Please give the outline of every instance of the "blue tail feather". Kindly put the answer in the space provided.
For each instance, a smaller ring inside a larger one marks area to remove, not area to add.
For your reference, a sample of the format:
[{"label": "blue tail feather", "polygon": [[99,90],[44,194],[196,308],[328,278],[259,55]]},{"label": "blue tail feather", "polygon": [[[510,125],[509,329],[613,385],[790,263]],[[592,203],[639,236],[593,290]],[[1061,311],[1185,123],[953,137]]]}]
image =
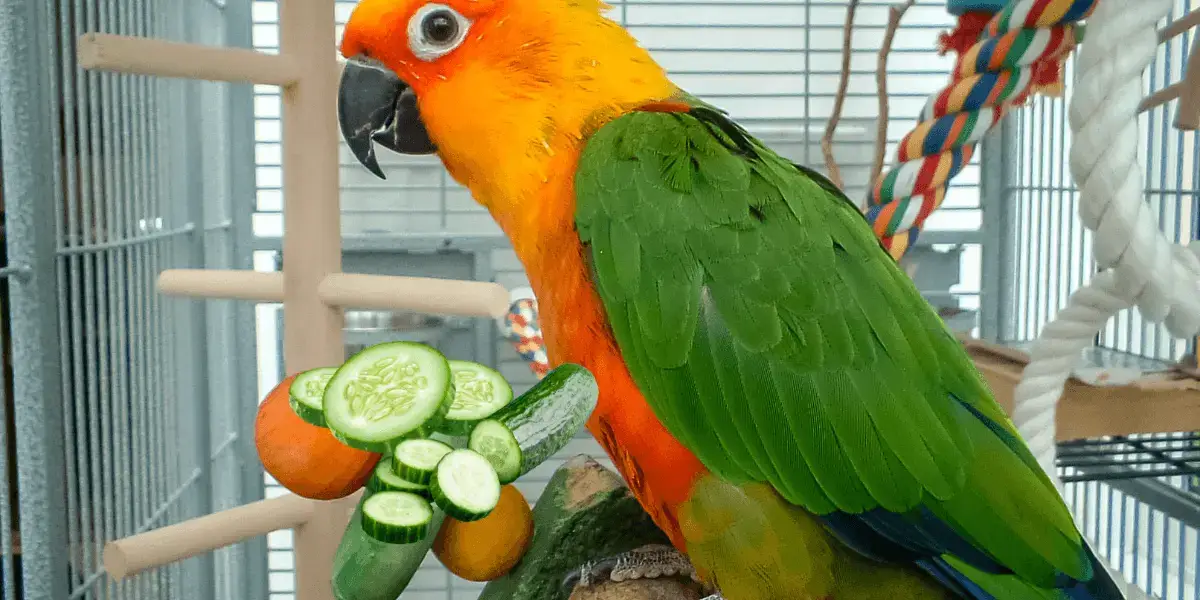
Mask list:
[{"label": "blue tail feather", "polygon": [[949,565],[941,557],[918,561],[916,564],[949,590],[955,593],[965,600],[1000,600],[982,589],[973,581],[960,572]]},{"label": "blue tail feather", "polygon": [[1093,566],[1093,575],[1089,581],[1064,580],[1056,589],[1036,589],[1010,575],[991,574],[976,570],[968,564],[943,557],[936,557],[917,561],[917,565],[941,584],[964,600],[1126,600],[1125,596],[1102,563],[1089,548],[1084,548]]}]

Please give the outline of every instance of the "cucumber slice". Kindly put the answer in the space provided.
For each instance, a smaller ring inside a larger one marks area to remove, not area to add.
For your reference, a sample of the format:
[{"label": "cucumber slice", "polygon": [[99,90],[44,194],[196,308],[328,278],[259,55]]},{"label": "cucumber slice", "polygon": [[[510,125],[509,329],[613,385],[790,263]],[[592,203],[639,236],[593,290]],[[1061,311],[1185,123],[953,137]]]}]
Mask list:
[{"label": "cucumber slice", "polygon": [[289,399],[292,410],[303,420],[316,426],[325,427],[326,423],[323,410],[323,397],[324,391],[329,381],[337,370],[337,367],[323,367],[306,371],[297,375],[289,387]]},{"label": "cucumber slice", "polygon": [[592,374],[580,365],[564,364],[548,373],[542,380],[515,400],[475,426],[468,439],[468,448],[485,457],[491,464],[502,484],[510,483],[539,465],[566,445],[594,411],[598,398],[598,386]]},{"label": "cucumber slice", "polygon": [[327,425],[323,411],[319,409],[315,409],[294,397],[289,397],[289,403],[292,411],[305,422],[318,427],[326,427]]},{"label": "cucumber slice", "polygon": [[369,492],[400,491],[414,493],[431,500],[427,485],[422,485],[408,481],[395,474],[391,457],[383,457],[378,462],[372,476],[368,481],[367,486]]},{"label": "cucumber slice", "polygon": [[466,436],[475,423],[489,416],[513,400],[512,388],[500,373],[495,370],[480,364],[468,361],[450,360],[449,363],[453,378],[455,390],[454,399],[442,423],[442,430],[449,434],[459,436]]},{"label": "cucumber slice", "polygon": [[486,459],[474,451],[467,449],[458,449],[449,453],[439,462],[430,486],[430,490],[435,502],[447,515],[464,522],[479,520],[488,515],[495,507],[499,500],[501,487],[496,473]]},{"label": "cucumber slice", "polygon": [[510,429],[500,422],[492,419],[487,419],[478,423],[472,431],[468,440],[468,448],[483,456],[491,465],[497,474],[499,482],[503,485],[515,481],[521,473],[523,455],[518,441]]},{"label": "cucumber slice", "polygon": [[367,498],[363,505],[362,528],[372,537],[385,543],[404,544],[420,541],[425,537],[433,517],[433,510],[428,501],[418,495],[407,492],[378,492]]},{"label": "cucumber slice", "polygon": [[429,439],[411,439],[400,442],[394,450],[392,464],[395,474],[402,479],[421,485],[428,485],[438,464],[444,456],[454,449],[448,445],[438,441]]},{"label": "cucumber slice", "polygon": [[400,341],[380,344],[367,348],[352,357],[336,371],[324,391],[323,406],[327,425],[346,445],[374,452],[387,453],[392,445],[416,432],[419,436],[424,429],[444,415],[452,400],[453,388],[448,362],[442,354],[428,345],[412,342]]}]

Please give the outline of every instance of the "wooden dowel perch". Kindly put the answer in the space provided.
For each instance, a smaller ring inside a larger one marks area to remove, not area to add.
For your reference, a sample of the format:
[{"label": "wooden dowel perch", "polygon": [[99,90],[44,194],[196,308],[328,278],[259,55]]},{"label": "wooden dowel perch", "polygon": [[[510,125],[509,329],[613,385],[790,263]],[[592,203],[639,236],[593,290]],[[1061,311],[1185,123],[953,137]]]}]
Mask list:
[{"label": "wooden dowel perch", "polygon": [[[1155,109],[1174,100],[1179,99],[1174,125],[1175,128],[1185,131],[1194,131],[1200,129],[1200,61],[1196,58],[1200,50],[1200,38],[1193,41],[1182,79],[1147,96],[1138,107],[1139,113]],[[1189,13],[1159,31],[1159,42],[1163,43],[1178,36],[1200,24],[1200,9]]]},{"label": "wooden dowel perch", "polygon": [[1159,44],[1174,38],[1195,27],[1200,26],[1200,10],[1194,10],[1172,22],[1158,32]]},{"label": "wooden dowel perch", "polygon": [[290,58],[244,49],[216,47],[143,38],[96,33],[89,33],[79,37],[77,53],[80,66],[86,69],[112,71],[135,74],[202,80],[289,86],[296,82],[298,70]]},{"label": "wooden dowel perch", "polygon": [[1180,81],[1160,89],[1144,98],[1138,108],[1139,113],[1148,111],[1179,98],[1187,85],[1186,81]]},{"label": "wooden dowel perch", "polygon": [[237,299],[264,302],[282,302],[284,295],[284,279],[282,273],[261,272],[245,270],[185,269],[172,269],[161,272],[158,279],[158,290],[165,295],[221,299]]},{"label": "wooden dowel perch", "polygon": [[[1193,131],[1200,129],[1200,39],[1194,39],[1185,68],[1183,85],[1177,110],[1174,127],[1180,130]],[[1190,13],[1189,17],[1194,15],[1199,13]]]},{"label": "wooden dowel perch", "polygon": [[317,290],[323,301],[332,306],[374,309],[397,309],[433,314],[454,315],[499,318],[507,312],[510,306],[508,290],[497,283],[444,279],[340,273],[327,275]]},{"label": "wooden dowel perch", "polygon": [[[319,287],[318,294],[327,305],[332,307],[410,311],[433,314],[498,318],[506,314],[510,306],[508,290],[499,284],[490,282],[414,277],[336,273],[325,276]],[[284,274],[243,270],[173,269],[161,272],[158,281],[158,290],[166,295],[220,299],[238,299],[265,302],[282,302],[284,297]]]},{"label": "wooden dowel perch", "polygon": [[105,570],[113,580],[118,581],[140,572],[221,548],[278,530],[299,527],[306,523],[312,515],[317,502],[291,494],[264,500],[110,542],[103,549],[103,562]]}]

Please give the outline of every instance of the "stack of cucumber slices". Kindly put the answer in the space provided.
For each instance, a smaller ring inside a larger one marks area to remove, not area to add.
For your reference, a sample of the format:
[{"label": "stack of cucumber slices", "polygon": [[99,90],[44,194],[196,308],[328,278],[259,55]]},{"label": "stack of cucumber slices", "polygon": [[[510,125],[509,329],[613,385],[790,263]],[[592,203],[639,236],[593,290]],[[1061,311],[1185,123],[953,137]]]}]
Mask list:
[{"label": "stack of cucumber slices", "polygon": [[323,367],[298,374],[290,388],[291,407],[307,423],[329,428],[336,438],[352,447],[384,454],[367,485],[369,495],[362,504],[364,532],[379,541],[396,544],[415,543],[425,538],[434,514],[431,502],[449,516],[464,522],[485,518],[498,504],[501,486],[513,482],[563,447],[594,411],[598,394],[595,378],[583,367],[567,363],[551,372],[527,392],[514,400],[512,389],[499,372],[474,362],[450,360],[429,345],[398,340],[364,349],[339,367]]}]

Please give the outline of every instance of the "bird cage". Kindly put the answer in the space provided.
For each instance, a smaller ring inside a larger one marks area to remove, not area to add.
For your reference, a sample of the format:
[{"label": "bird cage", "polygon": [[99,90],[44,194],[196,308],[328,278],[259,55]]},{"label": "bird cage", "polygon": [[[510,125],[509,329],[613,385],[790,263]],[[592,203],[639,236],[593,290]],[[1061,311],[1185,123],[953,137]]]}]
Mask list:
[{"label": "bird cage", "polygon": [[[0,174],[5,204],[6,267],[5,377],[0,485],[0,596],[8,598],[258,598],[328,599],[331,557],[355,498],[326,503],[292,496],[265,478],[252,453],[252,402],[288,372],[342,362],[348,346],[407,336],[446,340],[500,369],[519,391],[536,380],[521,357],[493,330],[526,278],[493,222],[433,159],[383,155],[388,183],[368,178],[339,141],[333,116],[338,65],[332,50],[354,2],[338,0],[0,0]],[[957,63],[933,50],[937,33],[953,25],[945,2],[857,3],[855,26],[847,32],[847,3],[830,0],[624,0],[609,15],[631,30],[686,88],[726,108],[760,138],[796,162],[822,168],[827,140],[846,191],[866,205],[877,179],[876,136],[892,157]],[[1099,277],[1092,234],[1076,217],[1081,202],[1072,171],[1071,93],[1062,98],[1036,98],[1000,123],[961,167],[915,245],[896,251],[922,291],[943,313],[1022,427],[1040,422],[1021,413],[1022,368],[1045,358],[1034,341],[1078,289]],[[1063,382],[1061,410],[1038,434],[1055,452],[1067,499],[1097,550],[1129,580],[1163,600],[1194,599],[1198,573],[1195,434],[1177,431],[1193,422],[1200,390],[1178,383],[1198,373],[1194,345],[1128,310],[1099,334],[1085,362]],[[1176,242],[1195,239],[1196,104],[1188,62],[1196,14],[1186,0],[1141,0],[1159,10],[1162,43],[1148,69],[1137,151],[1152,212]],[[445,600],[473,597],[479,586],[454,579],[430,559],[405,597]],[[560,456],[601,452],[585,431]],[[1068,92],[1082,87],[1081,70],[1067,62]],[[545,477],[521,481],[526,496],[535,500]],[[1152,396],[1169,408],[1150,411],[1138,402]]]}]

